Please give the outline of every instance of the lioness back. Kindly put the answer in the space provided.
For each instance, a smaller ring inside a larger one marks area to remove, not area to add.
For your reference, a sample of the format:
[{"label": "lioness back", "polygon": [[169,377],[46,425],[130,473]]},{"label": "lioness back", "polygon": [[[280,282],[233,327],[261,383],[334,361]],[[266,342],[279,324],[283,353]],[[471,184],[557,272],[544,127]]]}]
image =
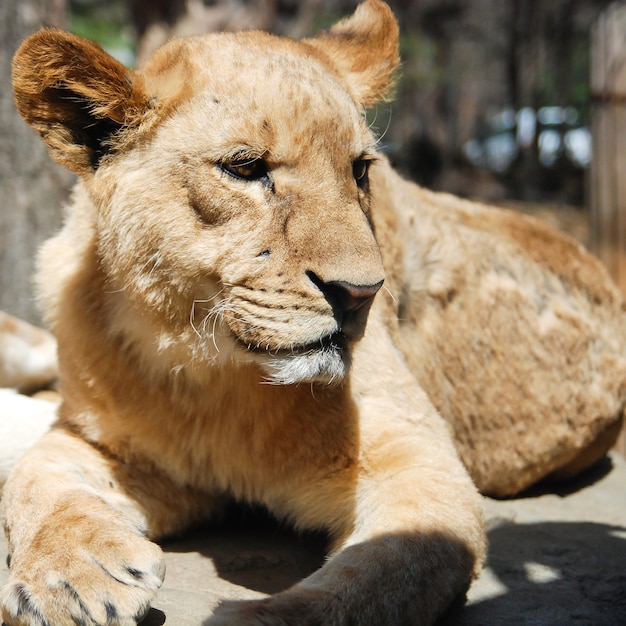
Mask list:
[{"label": "lioness back", "polygon": [[547,477],[569,477],[592,465],[610,449],[620,431],[626,397],[626,320],[623,297],[600,262],[575,241],[537,219],[418,188],[387,168],[375,183],[387,207],[393,207],[395,231],[402,257],[395,283],[386,282],[396,295],[394,338],[406,362],[439,411],[452,426],[457,447],[468,470],[483,493],[508,497]]}]

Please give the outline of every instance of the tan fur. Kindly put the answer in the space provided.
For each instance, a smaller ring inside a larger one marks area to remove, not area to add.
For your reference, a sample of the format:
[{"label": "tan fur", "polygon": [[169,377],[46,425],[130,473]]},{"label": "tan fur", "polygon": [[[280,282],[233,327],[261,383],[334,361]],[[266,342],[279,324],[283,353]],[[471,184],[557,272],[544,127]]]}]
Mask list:
[{"label": "tan fur", "polygon": [[[41,304],[58,337],[63,399],[58,425],[21,460],[5,486],[3,510],[11,554],[11,579],[1,598],[7,624],[133,624],[144,613],[164,574],[159,549],[150,541],[217,515],[229,498],[258,503],[298,527],[327,530],[332,556],[320,570],[290,589],[264,600],[222,606],[210,624],[431,624],[466,587],[482,563],[484,544],[480,499],[457,454],[448,427],[427,396],[427,392],[453,426],[466,466],[485,486],[506,492],[539,477],[533,467],[554,471],[556,452],[523,459],[480,447],[483,440],[516,451],[518,431],[490,379],[501,372],[505,393],[512,384],[555,364],[534,357],[544,335],[563,321],[579,330],[580,354],[563,373],[582,388],[575,404],[598,409],[582,448],[619,419],[624,401],[621,320],[618,296],[596,264],[568,241],[530,221],[427,192],[399,179],[376,149],[361,110],[385,95],[397,63],[397,25],[384,2],[369,0],[325,35],[300,43],[256,32],[214,35],[170,42],[139,72],[131,74],[93,45],[58,31],[43,31],[26,41],[16,56],[14,81],[18,106],[58,159],[82,176],[61,232],[41,249],[38,278]],[[576,414],[553,415],[561,391],[549,388],[528,399],[520,418],[537,428],[527,409],[554,391],[557,400],[543,403],[552,423],[576,428]],[[487,363],[486,354],[513,346],[515,358]],[[487,333],[488,311],[505,321]],[[545,244],[563,251],[559,257],[545,256]],[[562,444],[550,433],[545,448],[553,450]],[[506,320],[514,325],[508,343],[502,335]],[[34,59],[57,58],[52,69]],[[559,371],[547,373],[546,384],[553,385]],[[562,342],[571,355],[573,339]]]},{"label": "tan fur", "polygon": [[55,339],[49,332],[31,325],[24,321],[0,311],[0,387],[11,387],[16,388],[25,393],[33,392],[53,383],[58,374],[58,368]]},{"label": "tan fur", "polygon": [[389,168],[378,179],[373,171],[372,186],[394,202],[395,232],[404,256],[395,288],[398,324],[391,331],[408,365],[439,411],[452,426],[457,448],[474,481],[483,493],[498,496],[511,496],[571,464],[578,472],[596,462],[616,442],[626,397],[626,321],[622,296],[601,264],[574,241],[539,220],[424,190],[402,180]]}]

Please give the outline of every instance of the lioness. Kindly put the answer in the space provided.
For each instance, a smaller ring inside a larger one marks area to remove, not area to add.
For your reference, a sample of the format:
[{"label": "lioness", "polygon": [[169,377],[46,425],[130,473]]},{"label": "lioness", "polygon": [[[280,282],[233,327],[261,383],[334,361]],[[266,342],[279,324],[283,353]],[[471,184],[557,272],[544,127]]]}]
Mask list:
[{"label": "lioness", "polygon": [[9,625],[133,624],[145,614],[165,575],[160,547],[151,541],[218,515],[229,500],[259,503],[300,529],[324,529],[330,538],[330,557],[321,569],[295,586],[267,599],[223,605],[210,624],[431,624],[467,586],[482,564],[485,547],[480,498],[464,464],[484,492],[508,495],[557,470],[584,466],[606,451],[621,416],[625,397],[624,328],[621,299],[598,263],[572,242],[534,221],[425,191],[398,178],[378,151],[362,112],[385,96],[398,64],[397,26],[389,7],[379,0],[367,0],[351,16],[317,37],[297,42],[257,32],[212,35],[169,42],[141,71],[130,72],[92,43],[56,30],[44,30],[27,39],[14,58],[14,88],[19,112],[41,135],[53,157],[80,176],[62,231],[42,248],[37,279],[41,305],[58,339],[63,401],[55,427],[17,464],[4,489],[3,512],[11,556],[10,581],[2,594],[3,618]]}]

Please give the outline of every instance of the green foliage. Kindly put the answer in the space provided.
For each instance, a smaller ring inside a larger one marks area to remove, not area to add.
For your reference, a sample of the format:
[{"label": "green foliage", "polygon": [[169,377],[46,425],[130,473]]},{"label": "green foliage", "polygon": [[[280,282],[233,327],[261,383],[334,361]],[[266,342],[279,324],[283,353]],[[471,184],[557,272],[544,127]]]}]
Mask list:
[{"label": "green foliage", "polygon": [[135,36],[127,0],[70,0],[70,29],[73,33],[97,42],[110,53],[126,64],[132,64],[134,60]]}]

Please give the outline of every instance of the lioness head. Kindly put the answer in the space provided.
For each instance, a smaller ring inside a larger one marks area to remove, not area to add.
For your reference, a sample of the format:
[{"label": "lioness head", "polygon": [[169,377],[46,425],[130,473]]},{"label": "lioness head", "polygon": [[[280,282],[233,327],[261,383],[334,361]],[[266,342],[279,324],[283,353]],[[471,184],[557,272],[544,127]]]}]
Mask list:
[{"label": "lioness head", "polygon": [[[371,223],[368,170],[376,165],[375,140],[364,120],[363,110],[383,98],[397,64],[397,26],[389,8],[379,0],[367,0],[354,15],[314,39],[297,42],[258,32],[221,34],[171,41],[143,69],[132,73],[92,43],[58,30],[43,30],[29,38],[15,55],[13,76],[16,102],[21,115],[41,134],[53,157],[80,176],[80,188],[64,229],[73,231],[72,265],[90,261],[101,275],[102,290],[89,304],[100,308],[108,328],[130,346],[171,369],[206,363],[258,361],[270,379],[284,383],[339,380],[347,371],[351,343],[362,336],[370,305],[384,278],[381,258]],[[66,252],[53,244],[42,252],[40,284],[52,320],[71,283]]]}]

